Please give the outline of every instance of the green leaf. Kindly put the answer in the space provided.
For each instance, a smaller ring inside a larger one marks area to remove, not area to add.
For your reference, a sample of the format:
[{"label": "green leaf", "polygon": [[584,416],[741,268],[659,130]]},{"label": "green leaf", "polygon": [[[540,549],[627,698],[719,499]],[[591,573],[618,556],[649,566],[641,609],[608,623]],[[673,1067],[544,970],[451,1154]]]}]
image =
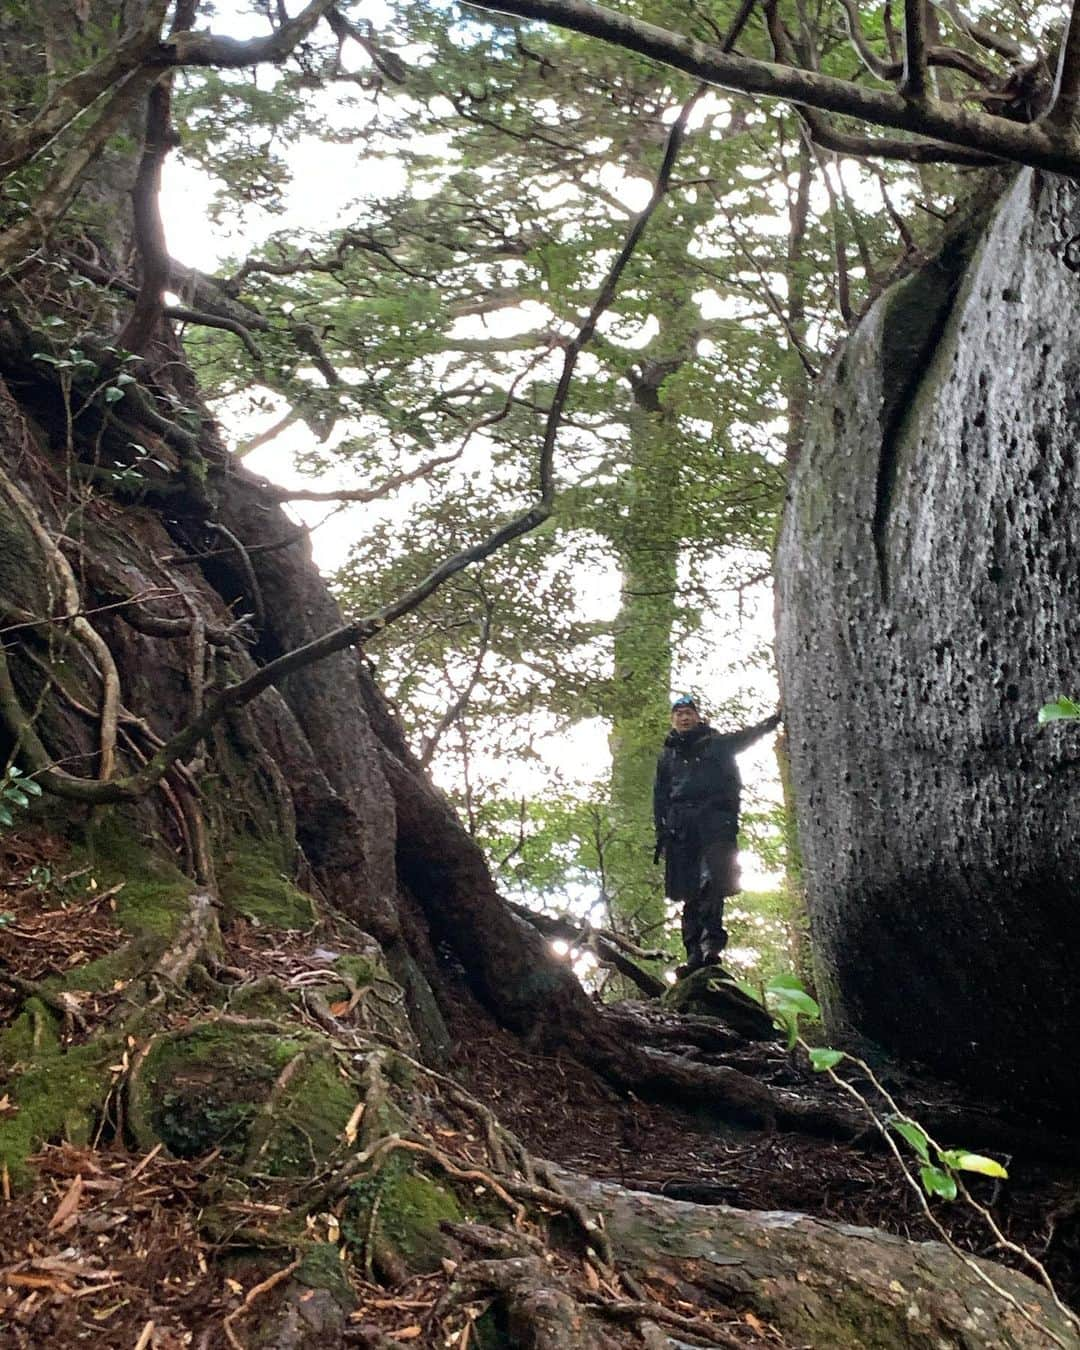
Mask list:
[{"label": "green leaf", "polygon": [[1080,720],[1080,705],[1067,697],[1062,696],[1058,700],[1044,704],[1038,711],[1038,723],[1041,725],[1060,720]]},{"label": "green leaf", "polygon": [[820,1007],[805,991],[785,988],[767,988],[766,993],[766,1006],[776,1012],[788,1012],[817,1020],[820,1015]]},{"label": "green leaf", "polygon": [[957,1195],[957,1185],[955,1179],[947,1172],[935,1166],[929,1165],[920,1168],[920,1175],[924,1189],[930,1195],[937,1195],[948,1200],[954,1200]]},{"label": "green leaf", "polygon": [[110,386],[104,392],[104,398],[106,403],[111,405],[124,398],[124,390],[115,386]]},{"label": "green leaf", "polygon": [[20,790],[33,796],[38,797],[42,796],[42,789],[36,781],[29,779],[25,779],[19,783]]},{"label": "green leaf", "polygon": [[16,921],[16,915],[10,912],[0,912],[0,927],[10,925]]},{"label": "green leaf", "polygon": [[830,1048],[820,1047],[809,1050],[809,1058],[812,1069],[816,1072],[823,1072],[834,1068],[846,1057],[843,1051]]},{"label": "green leaf", "polygon": [[941,1154],[942,1161],[950,1168],[977,1173],[991,1177],[1007,1179],[1008,1174],[1005,1168],[995,1160],[982,1155],[970,1153],[964,1150],[945,1150]]},{"label": "green leaf", "polygon": [[799,978],[792,973],[782,972],[772,977],[769,981],[767,987],[768,991],[783,989],[805,992],[805,986]]},{"label": "green leaf", "polygon": [[886,1122],[889,1128],[902,1137],[925,1163],[929,1164],[930,1160],[928,1135],[915,1122],[893,1117]]},{"label": "green leaf", "polygon": [[13,826],[13,818],[7,808],[1,805],[0,806],[0,824],[7,826]]}]

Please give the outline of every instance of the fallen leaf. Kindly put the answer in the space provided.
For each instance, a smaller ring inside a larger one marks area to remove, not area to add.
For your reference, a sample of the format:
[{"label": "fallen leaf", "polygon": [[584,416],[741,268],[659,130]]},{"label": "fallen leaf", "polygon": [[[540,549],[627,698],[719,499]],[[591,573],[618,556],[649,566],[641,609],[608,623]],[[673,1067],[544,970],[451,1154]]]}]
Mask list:
[{"label": "fallen leaf", "polygon": [[0,1281],[12,1287],[36,1289],[51,1289],[69,1295],[73,1292],[72,1287],[54,1275],[42,1274],[36,1274],[29,1272],[17,1272],[0,1274]]},{"label": "fallen leaf", "polygon": [[349,1000],[339,1000],[329,1005],[329,1009],[332,1015],[336,1017],[340,1017],[350,1010]]},{"label": "fallen leaf", "polygon": [[59,1229],[70,1218],[76,1214],[83,1190],[83,1179],[80,1173],[74,1179],[61,1200],[48,1225],[49,1230]]},{"label": "fallen leaf", "polygon": [[0,1099],[0,1115],[9,1115],[17,1113],[19,1107],[11,1101],[9,1096],[6,1092]]},{"label": "fallen leaf", "polygon": [[583,1267],[586,1281],[592,1291],[598,1292],[600,1288],[600,1281],[596,1271],[590,1262],[584,1260]]},{"label": "fallen leaf", "polygon": [[416,1339],[422,1335],[422,1328],[419,1324],[415,1324],[397,1331],[390,1333],[391,1339],[396,1340],[403,1341]]},{"label": "fallen leaf", "polygon": [[225,1283],[230,1290],[235,1294],[240,1295],[244,1293],[244,1288],[241,1283],[230,1277],[226,1277]]},{"label": "fallen leaf", "polygon": [[135,1343],[133,1350],[145,1350],[150,1343],[155,1327],[154,1321],[150,1320],[144,1326],[137,1341]]}]

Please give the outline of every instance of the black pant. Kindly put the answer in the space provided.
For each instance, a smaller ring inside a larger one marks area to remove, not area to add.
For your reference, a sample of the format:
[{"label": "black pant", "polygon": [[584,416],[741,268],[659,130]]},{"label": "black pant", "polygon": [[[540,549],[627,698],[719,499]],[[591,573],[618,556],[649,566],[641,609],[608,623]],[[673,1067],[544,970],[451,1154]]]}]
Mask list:
[{"label": "black pant", "polygon": [[723,926],[724,903],[727,897],[740,889],[737,856],[737,814],[706,802],[674,803],[669,811],[665,864],[666,895],[683,905],[681,922],[683,942],[691,959],[700,956],[702,948],[719,952],[727,943],[727,933]]}]

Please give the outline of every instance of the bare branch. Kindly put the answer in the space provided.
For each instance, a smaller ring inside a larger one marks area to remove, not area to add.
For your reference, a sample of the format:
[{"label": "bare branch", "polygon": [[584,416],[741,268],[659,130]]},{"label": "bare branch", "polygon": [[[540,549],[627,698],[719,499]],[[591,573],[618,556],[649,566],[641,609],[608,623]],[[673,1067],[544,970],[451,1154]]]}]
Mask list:
[{"label": "bare branch", "polygon": [[825,149],[854,158],[871,159],[887,159],[919,164],[942,163],[973,167],[984,167],[999,162],[992,157],[976,152],[954,148],[940,141],[924,140],[902,140],[898,138],[866,136],[841,130],[834,125],[829,118],[807,107],[796,109],[807,128],[813,143]]},{"label": "bare branch", "polygon": [[929,96],[927,73],[927,48],[925,24],[925,0],[904,0],[904,71],[901,91],[904,97],[922,105]]},{"label": "bare branch", "polygon": [[720,48],[636,19],[587,0],[471,0],[474,7],[492,13],[508,13],[528,19],[544,21],[627,48],[718,87],[747,94],[780,98],[804,107],[854,117],[867,124],[904,131],[991,156],[1080,178],[1080,136],[1037,124],[1026,125],[953,103],[916,103],[897,94],[791,66],[725,53]]},{"label": "bare branch", "polygon": [[284,415],[264,431],[250,438],[232,452],[235,459],[241,460],[272,441],[289,428],[301,420],[301,415],[295,408],[290,408]]},{"label": "bare branch", "polygon": [[[903,77],[903,62],[894,58],[884,59],[873,50],[861,27],[857,0],[839,0],[845,12],[847,30],[853,47],[866,67],[877,78],[892,84]],[[926,51],[927,65],[956,69],[968,75],[984,86],[988,86],[995,80],[995,72],[969,54],[949,46],[931,46]]]},{"label": "bare branch", "polygon": [[158,60],[162,66],[206,66],[220,68],[242,68],[266,62],[275,63],[282,61],[309,35],[337,0],[311,0],[300,13],[265,37],[241,40],[204,31],[173,34],[161,44]]}]

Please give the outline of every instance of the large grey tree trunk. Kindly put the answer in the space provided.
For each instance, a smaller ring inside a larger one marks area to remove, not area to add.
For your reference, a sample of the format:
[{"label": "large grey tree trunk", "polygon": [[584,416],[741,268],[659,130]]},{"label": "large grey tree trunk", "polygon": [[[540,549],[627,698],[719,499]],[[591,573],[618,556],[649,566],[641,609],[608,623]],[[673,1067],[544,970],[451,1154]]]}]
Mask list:
[{"label": "large grey tree trunk", "polygon": [[1014,182],[989,219],[955,238],[937,261],[882,296],[834,362],[820,389],[790,499],[779,552],[778,647],[809,904],[821,961],[825,1000],[833,1021],[1027,1106],[1078,1116],[1073,1057],[1080,1030],[1078,897],[1080,893],[1080,743],[1072,726],[1037,727],[1036,714],[1044,700],[1080,689],[1077,450],[1080,433],[1080,333],[1078,329],[1080,208],[1075,185],[1025,172]]}]

